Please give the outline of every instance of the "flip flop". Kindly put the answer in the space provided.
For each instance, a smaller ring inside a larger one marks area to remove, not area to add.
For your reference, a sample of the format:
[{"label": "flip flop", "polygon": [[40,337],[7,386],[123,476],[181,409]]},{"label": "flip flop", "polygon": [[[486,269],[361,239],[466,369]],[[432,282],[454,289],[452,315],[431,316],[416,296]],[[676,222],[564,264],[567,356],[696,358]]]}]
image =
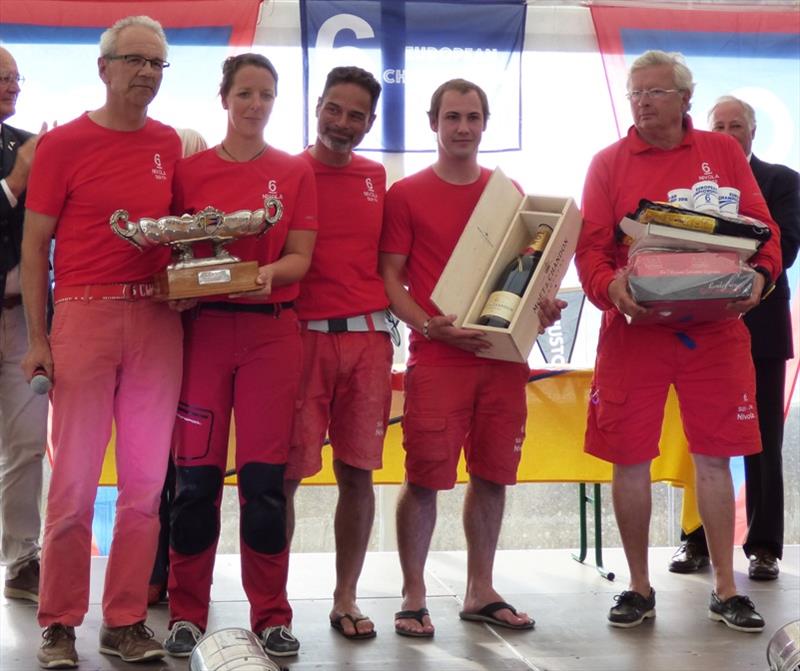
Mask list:
[{"label": "flip flop", "polygon": [[476,612],[471,612],[461,611],[459,614],[460,619],[468,621],[483,622],[502,627],[514,630],[529,630],[534,628],[535,624],[534,620],[530,619],[529,622],[521,624],[513,624],[500,619],[494,616],[497,611],[507,609],[516,615],[517,613],[516,609],[508,603],[500,601],[488,604]]},{"label": "flip flop", "polygon": [[[351,640],[362,640],[375,638],[377,633],[374,629],[367,632],[358,632],[357,625],[358,622],[370,620],[370,618],[365,616],[359,617],[355,617],[348,613],[330,619],[330,625],[345,638]],[[356,633],[351,634],[347,634],[341,622],[346,619],[350,621]]]},{"label": "flip flop", "polygon": [[[402,610],[395,613],[395,620],[400,619],[411,619],[416,620],[419,624],[424,626],[423,618],[430,613],[428,609],[424,607],[417,610]],[[416,632],[402,629],[395,623],[395,632],[399,635],[408,637],[425,638],[432,638],[435,632]]]}]

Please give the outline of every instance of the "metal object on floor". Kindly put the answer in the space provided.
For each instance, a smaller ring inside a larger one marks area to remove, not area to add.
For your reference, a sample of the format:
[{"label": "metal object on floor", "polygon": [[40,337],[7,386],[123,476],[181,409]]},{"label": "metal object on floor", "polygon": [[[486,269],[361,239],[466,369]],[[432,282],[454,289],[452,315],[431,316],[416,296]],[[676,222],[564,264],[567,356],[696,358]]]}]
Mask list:
[{"label": "metal object on floor", "polygon": [[787,623],[772,636],[767,647],[767,657],[770,671],[800,671],[800,620]]},{"label": "metal object on floor", "polygon": [[594,535],[595,557],[595,567],[602,577],[610,581],[615,579],[615,572],[606,570],[603,565],[602,554],[602,527],[601,506],[600,483],[595,483],[592,497],[586,494],[586,483],[579,483],[579,490],[580,552],[571,556],[575,560],[583,564],[587,554],[587,521],[586,508],[587,504],[592,504],[594,513]]},{"label": "metal object on floor", "polygon": [[205,635],[197,644],[193,650],[189,662],[189,671],[282,671],[282,668],[270,660],[263,648],[259,639],[254,633],[248,630],[239,628],[225,628]]}]

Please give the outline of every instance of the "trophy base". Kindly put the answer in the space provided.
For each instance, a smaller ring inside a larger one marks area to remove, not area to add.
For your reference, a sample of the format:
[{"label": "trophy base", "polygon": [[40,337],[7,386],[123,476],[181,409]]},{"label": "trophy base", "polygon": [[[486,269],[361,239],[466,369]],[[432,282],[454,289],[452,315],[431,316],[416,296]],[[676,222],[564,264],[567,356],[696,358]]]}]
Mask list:
[{"label": "trophy base", "polygon": [[154,277],[155,292],[154,299],[162,301],[177,300],[253,291],[259,288],[256,282],[258,271],[258,262],[248,261],[178,269],[168,268]]}]

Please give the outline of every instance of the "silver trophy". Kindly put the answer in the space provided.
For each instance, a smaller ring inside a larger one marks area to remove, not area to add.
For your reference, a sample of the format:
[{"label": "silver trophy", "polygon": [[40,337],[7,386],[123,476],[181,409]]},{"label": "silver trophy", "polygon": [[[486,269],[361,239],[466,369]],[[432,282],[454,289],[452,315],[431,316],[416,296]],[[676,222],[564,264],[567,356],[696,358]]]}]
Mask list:
[{"label": "silver trophy", "polygon": [[[168,216],[157,219],[143,218],[137,222],[130,221],[127,210],[116,210],[110,218],[109,223],[113,232],[140,249],[158,245],[171,245],[175,260],[154,278],[156,299],[171,300],[252,291],[257,289],[258,264],[254,261],[243,261],[230,253],[225,247],[228,242],[245,237],[262,235],[279,222],[283,213],[283,205],[279,199],[269,196],[264,198],[264,208],[252,211],[240,210],[228,214],[209,206],[193,215]],[[212,256],[199,258],[194,256],[193,243],[209,241],[214,251]]]}]

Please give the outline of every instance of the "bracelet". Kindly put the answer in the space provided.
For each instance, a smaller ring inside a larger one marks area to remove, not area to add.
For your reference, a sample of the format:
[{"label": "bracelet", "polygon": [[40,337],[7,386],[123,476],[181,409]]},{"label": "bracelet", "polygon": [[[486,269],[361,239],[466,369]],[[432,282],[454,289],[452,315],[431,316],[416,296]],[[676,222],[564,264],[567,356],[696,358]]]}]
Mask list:
[{"label": "bracelet", "polygon": [[421,333],[426,340],[430,340],[431,338],[429,329],[430,327],[431,321],[430,317],[423,322]]}]

